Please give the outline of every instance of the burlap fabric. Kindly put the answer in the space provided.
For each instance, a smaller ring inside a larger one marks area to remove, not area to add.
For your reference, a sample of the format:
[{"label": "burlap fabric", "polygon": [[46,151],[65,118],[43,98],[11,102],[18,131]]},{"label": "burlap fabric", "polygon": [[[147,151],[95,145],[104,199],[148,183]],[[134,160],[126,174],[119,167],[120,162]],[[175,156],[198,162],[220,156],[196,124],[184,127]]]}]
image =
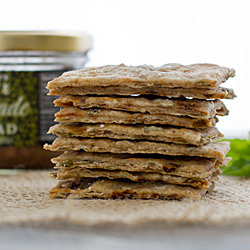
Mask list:
[{"label": "burlap fabric", "polygon": [[55,180],[48,178],[48,171],[29,171],[31,172],[20,173],[16,175],[0,177],[0,192],[1,196],[0,207],[0,225],[7,224],[12,224],[16,225],[23,224],[49,224],[60,223],[74,225],[102,225],[106,223],[111,224],[118,224],[137,225],[141,223],[161,223],[165,224],[180,223],[219,224],[221,225],[235,223],[250,223],[250,180],[241,179],[230,177],[221,177],[212,193],[207,195],[199,201],[195,201],[185,200],[181,201],[131,200],[61,200],[49,199],[48,194],[49,190],[55,185]]}]

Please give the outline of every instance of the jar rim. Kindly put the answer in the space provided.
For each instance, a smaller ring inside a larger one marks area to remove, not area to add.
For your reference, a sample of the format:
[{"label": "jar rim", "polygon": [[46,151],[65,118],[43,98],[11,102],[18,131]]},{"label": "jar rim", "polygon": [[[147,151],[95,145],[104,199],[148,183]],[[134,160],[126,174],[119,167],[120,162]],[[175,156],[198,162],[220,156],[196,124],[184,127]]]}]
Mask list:
[{"label": "jar rim", "polygon": [[63,52],[76,51],[86,52],[92,48],[92,37],[88,34],[84,32],[76,31],[0,31],[0,51],[10,51],[14,50],[19,51],[25,50],[38,51],[59,51]]}]

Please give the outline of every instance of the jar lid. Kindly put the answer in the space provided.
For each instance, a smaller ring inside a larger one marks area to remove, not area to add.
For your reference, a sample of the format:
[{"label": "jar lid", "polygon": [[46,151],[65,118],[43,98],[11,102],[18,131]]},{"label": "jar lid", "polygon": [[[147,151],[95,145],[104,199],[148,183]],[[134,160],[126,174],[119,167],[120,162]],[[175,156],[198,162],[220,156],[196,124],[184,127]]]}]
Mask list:
[{"label": "jar lid", "polygon": [[44,51],[59,51],[63,52],[78,51],[84,52],[90,50],[92,47],[92,37],[88,34],[81,32],[65,31],[0,31],[0,51],[15,50],[21,50]]}]

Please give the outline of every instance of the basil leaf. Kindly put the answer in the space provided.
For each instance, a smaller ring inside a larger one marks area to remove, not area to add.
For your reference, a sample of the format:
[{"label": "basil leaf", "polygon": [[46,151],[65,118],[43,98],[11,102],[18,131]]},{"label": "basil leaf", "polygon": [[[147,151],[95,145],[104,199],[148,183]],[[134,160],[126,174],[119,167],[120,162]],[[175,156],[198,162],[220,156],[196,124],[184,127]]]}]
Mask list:
[{"label": "basil leaf", "polygon": [[250,177],[250,140],[235,139],[233,140],[226,140],[231,142],[231,150],[228,152],[227,156],[232,158],[227,167],[222,167],[223,173],[221,174],[228,175],[246,177]]}]

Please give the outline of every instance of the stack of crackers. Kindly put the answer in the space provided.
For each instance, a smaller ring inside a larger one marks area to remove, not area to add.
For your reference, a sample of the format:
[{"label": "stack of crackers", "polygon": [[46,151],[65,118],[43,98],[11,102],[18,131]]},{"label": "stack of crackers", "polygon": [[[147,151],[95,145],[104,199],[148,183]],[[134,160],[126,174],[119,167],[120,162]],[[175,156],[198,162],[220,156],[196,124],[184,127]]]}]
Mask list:
[{"label": "stack of crackers", "polygon": [[58,180],[58,184],[50,192],[50,197],[65,198],[69,196],[80,198],[136,198],[149,199],[156,198],[165,199],[200,198],[207,192],[212,190],[220,172],[220,166],[225,166],[228,161],[226,154],[230,148],[229,142],[224,141],[216,142],[223,136],[215,126],[219,116],[228,115],[228,110],[220,99],[231,99],[235,97],[233,90],[221,87],[219,85],[235,75],[235,70],[210,64],[195,64],[191,65],[169,64],[159,67],[145,65],[139,66],[126,66],[122,64],[92,68],[68,72],[48,83],[49,95],[62,96],[54,101],[55,106],[63,107],[55,116],[58,124],[50,128],[49,132],[58,136],[51,145],[44,145],[45,149],[53,151],[66,151],[59,156],[52,159],[56,170],[49,175]]}]

